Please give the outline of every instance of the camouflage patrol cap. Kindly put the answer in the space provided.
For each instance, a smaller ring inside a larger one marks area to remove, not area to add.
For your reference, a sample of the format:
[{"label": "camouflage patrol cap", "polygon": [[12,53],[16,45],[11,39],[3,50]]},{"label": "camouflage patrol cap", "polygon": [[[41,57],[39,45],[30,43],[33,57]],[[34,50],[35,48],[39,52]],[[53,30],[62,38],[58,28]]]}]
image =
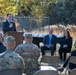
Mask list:
[{"label": "camouflage patrol cap", "polygon": [[26,34],[23,36],[26,38],[32,38],[32,34],[28,34],[30,33]]}]

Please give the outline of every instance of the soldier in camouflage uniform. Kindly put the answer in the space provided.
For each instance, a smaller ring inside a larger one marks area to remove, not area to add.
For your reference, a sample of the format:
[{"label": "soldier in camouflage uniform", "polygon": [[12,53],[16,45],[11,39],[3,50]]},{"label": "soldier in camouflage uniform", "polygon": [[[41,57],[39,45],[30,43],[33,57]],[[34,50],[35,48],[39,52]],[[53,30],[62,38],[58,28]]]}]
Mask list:
[{"label": "soldier in camouflage uniform", "polygon": [[6,47],[6,51],[0,54],[0,71],[10,69],[18,69],[23,70],[24,66],[25,66],[24,63],[23,59],[22,58],[19,54],[15,53],[14,50],[16,43],[15,42],[15,38],[11,36],[7,36],[4,40],[5,45]]},{"label": "soldier in camouflage uniform", "polygon": [[16,49],[15,48],[15,52],[19,53],[22,57],[24,59],[25,65],[25,71],[26,75],[32,75],[35,71],[39,70],[39,66],[38,59],[40,55],[40,51],[38,47],[37,45],[36,47],[36,45],[32,43],[33,37],[32,39],[32,34],[25,34],[24,38],[26,42],[23,44],[18,45]]}]

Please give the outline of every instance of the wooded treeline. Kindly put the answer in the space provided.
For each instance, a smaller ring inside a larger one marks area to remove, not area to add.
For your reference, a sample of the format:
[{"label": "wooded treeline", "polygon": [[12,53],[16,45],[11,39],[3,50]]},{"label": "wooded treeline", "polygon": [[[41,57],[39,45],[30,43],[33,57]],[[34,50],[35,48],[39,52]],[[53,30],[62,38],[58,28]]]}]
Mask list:
[{"label": "wooded treeline", "polygon": [[65,24],[63,25],[72,24],[76,24],[76,0],[0,0],[0,16],[4,16],[8,13],[10,13],[16,16],[26,16],[30,17],[28,16],[33,17],[37,17],[41,19],[43,17],[50,17],[50,24]]}]

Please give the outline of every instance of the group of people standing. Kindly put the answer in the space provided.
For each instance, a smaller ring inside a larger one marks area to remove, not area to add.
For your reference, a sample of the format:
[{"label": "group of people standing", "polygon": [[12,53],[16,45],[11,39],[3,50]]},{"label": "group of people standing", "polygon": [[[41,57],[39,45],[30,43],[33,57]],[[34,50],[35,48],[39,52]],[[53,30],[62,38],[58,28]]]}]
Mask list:
[{"label": "group of people standing", "polygon": [[[39,70],[39,66],[38,59],[40,56],[40,50],[41,49],[42,56],[46,55],[45,54],[45,50],[48,50],[46,49],[50,50],[52,56],[53,56],[56,50],[57,38],[54,34],[53,36],[53,28],[49,28],[49,33],[45,36],[44,37],[43,44],[44,44],[39,50],[38,46],[37,46],[34,44],[32,42],[33,39],[32,34],[25,34],[24,38],[25,42],[24,44],[21,44],[16,47],[14,46],[16,46],[16,42],[14,37],[12,36],[7,36],[5,37],[3,43],[4,41],[4,46],[2,42],[3,39],[1,39],[0,42],[0,52],[3,54],[0,54],[0,72],[1,70],[10,69],[19,69],[24,70],[24,72],[28,75],[32,75],[35,71]],[[68,30],[66,30],[65,29],[64,34],[60,41],[59,55],[61,60],[65,61],[66,59],[66,55],[69,51],[69,53],[71,52],[72,44],[73,40],[72,42],[72,36],[71,38],[70,34]],[[4,34],[8,31],[16,31],[16,27],[14,22],[11,20],[12,16],[11,14],[7,14],[7,18],[5,22],[3,22],[2,29]],[[3,38],[3,36],[1,32],[0,34],[0,39],[1,37]]]}]

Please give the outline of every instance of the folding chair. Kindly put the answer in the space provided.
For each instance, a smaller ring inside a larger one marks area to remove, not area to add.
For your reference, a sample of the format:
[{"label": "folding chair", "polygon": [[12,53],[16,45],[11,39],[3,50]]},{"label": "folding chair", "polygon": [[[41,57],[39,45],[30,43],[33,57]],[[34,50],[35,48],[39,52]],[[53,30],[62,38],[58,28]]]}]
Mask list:
[{"label": "folding chair", "polygon": [[[69,60],[69,63],[75,64],[76,64],[76,56],[71,56]],[[69,64],[68,65],[65,73],[67,73],[68,70],[68,74],[71,70],[69,68]]]},{"label": "folding chair", "polygon": [[41,65],[44,64],[46,65],[47,64],[50,66],[52,66],[56,68],[58,67],[58,64],[59,56],[49,56],[45,55],[41,57],[41,62],[40,60]]},{"label": "folding chair", "polygon": [[69,75],[76,75],[76,68],[75,68],[71,70]]},{"label": "folding chair", "polygon": [[0,75],[22,75],[22,74],[21,70],[17,69],[6,69],[8,70],[4,70],[0,71]]},{"label": "folding chair", "polygon": [[58,72],[53,70],[39,70],[32,75],[58,75]]}]

